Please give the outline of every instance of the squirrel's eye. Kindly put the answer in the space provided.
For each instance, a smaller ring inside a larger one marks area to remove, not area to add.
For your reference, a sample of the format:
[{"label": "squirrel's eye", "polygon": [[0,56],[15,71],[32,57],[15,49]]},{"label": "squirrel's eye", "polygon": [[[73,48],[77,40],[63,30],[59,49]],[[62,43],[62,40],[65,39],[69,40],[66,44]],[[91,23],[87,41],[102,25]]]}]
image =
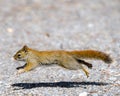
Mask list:
[{"label": "squirrel's eye", "polygon": [[22,55],[18,54],[18,58],[19,57]]}]

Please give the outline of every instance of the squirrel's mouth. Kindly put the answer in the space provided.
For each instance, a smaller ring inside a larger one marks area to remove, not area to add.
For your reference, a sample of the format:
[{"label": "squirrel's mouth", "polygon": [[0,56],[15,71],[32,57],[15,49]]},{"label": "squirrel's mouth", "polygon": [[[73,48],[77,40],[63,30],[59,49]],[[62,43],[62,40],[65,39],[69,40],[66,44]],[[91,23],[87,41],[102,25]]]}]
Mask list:
[{"label": "squirrel's mouth", "polygon": [[13,56],[14,59],[19,61],[20,60],[22,59],[15,56]]},{"label": "squirrel's mouth", "polygon": [[26,61],[22,58],[14,58],[15,60],[20,61]]}]

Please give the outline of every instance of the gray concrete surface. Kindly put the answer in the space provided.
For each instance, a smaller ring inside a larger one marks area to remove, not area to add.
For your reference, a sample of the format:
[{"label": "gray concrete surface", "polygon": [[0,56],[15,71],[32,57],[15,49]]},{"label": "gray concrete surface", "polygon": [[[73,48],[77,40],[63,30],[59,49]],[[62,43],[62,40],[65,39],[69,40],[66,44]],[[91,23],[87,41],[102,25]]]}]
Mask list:
[{"label": "gray concrete surface", "polygon": [[[0,0],[0,61],[0,96],[82,96],[86,94],[89,96],[120,96],[120,0],[60,0]],[[16,67],[25,64],[22,62],[13,61],[12,57],[15,53],[18,50],[25,44],[32,48],[40,50],[72,50],[93,49],[102,51],[110,54],[114,58],[114,62],[108,68],[108,65],[101,61],[88,60],[95,66],[90,71],[90,76],[88,79],[81,70],[73,71],[67,70],[62,68],[58,66],[42,66],[30,72],[19,75],[19,76],[15,75],[16,71]]]}]

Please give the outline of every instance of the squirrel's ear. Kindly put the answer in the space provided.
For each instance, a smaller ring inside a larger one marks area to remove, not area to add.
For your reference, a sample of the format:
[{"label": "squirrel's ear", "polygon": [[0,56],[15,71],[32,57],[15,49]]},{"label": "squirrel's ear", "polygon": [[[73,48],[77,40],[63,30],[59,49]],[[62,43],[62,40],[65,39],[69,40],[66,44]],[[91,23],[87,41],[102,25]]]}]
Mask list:
[{"label": "squirrel's ear", "polygon": [[23,49],[26,53],[28,49],[27,45],[26,44],[25,46],[24,44]]}]

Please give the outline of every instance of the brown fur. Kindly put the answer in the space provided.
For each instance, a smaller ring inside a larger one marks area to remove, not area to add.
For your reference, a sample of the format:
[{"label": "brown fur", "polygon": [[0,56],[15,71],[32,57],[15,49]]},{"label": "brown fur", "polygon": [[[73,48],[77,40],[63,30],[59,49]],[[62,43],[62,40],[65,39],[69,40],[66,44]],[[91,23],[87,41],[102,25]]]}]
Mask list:
[{"label": "brown fur", "polygon": [[87,77],[89,76],[89,72],[88,71],[83,65],[85,65],[89,68],[92,68],[92,64],[89,63],[81,59],[89,58],[92,59],[92,58],[95,59],[99,59],[105,61],[103,62],[111,63],[112,59],[106,54],[102,52],[92,50],[76,51],[65,51],[61,50],[55,51],[39,51],[29,48],[26,46],[25,46],[17,52],[14,56],[14,59],[17,60],[21,60],[26,62],[25,66],[20,67],[16,68],[18,69],[18,73],[26,72],[33,69],[39,65],[43,65],[58,64],[58,65],[68,69],[74,70],[81,69],[84,71]]}]

